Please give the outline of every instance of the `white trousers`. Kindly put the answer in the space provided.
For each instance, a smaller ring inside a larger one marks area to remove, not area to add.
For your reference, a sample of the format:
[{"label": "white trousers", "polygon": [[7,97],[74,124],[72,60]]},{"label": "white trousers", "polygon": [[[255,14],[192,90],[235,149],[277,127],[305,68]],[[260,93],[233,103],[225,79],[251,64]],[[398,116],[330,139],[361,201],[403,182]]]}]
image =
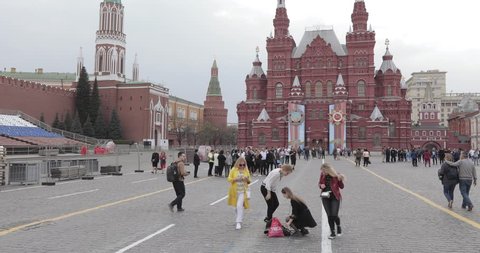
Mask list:
[{"label": "white trousers", "polygon": [[241,192],[237,192],[237,197],[236,214],[236,220],[237,224],[239,221],[240,223],[243,222],[244,212],[244,199],[245,195],[243,191]]}]

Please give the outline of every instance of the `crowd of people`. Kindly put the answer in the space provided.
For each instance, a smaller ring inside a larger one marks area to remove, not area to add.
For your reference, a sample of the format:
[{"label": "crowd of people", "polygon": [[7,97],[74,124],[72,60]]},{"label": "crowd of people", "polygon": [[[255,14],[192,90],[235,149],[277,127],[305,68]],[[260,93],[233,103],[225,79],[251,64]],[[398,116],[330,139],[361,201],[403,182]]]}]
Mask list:
[{"label": "crowd of people", "polygon": [[[252,180],[252,176],[265,175],[260,188],[260,192],[266,202],[265,233],[267,233],[271,225],[274,214],[279,205],[277,193],[280,181],[294,171],[297,159],[325,158],[325,150],[321,148],[317,149],[305,147],[304,149],[282,148],[266,148],[256,149],[249,147],[243,149],[236,149],[229,151],[210,151],[207,156],[209,165],[208,176],[226,177],[229,184],[227,204],[235,208],[235,229],[241,229],[244,217],[244,210],[250,207],[249,201],[251,193],[250,185]],[[382,161],[386,163],[407,162],[412,162],[413,166],[418,166],[418,161],[422,161],[425,167],[439,164],[438,176],[443,186],[443,192],[447,200],[447,206],[452,209],[454,198],[454,189],[458,183],[463,200],[461,207],[471,212],[474,206],[469,196],[471,186],[476,184],[477,179],[475,166],[478,162],[478,150],[469,151],[442,149],[398,149],[387,147],[382,150]],[[332,165],[322,162],[318,186],[321,193],[323,207],[327,213],[330,230],[330,240],[343,234],[339,216],[340,203],[342,199],[341,190],[344,186],[344,176],[336,171]],[[281,194],[290,201],[292,211],[285,221],[289,234],[299,233],[305,235],[309,233],[308,228],[317,226],[305,201],[288,187],[282,187]],[[190,174],[185,169],[184,163],[186,159],[185,153],[179,152],[176,161],[180,180],[172,183],[177,196],[168,206],[171,211],[177,206],[177,211],[183,211],[182,202],[185,192],[184,178]],[[363,166],[367,167],[370,163],[370,150],[358,148],[352,151],[345,149],[334,149],[332,154],[336,160],[341,156],[354,156],[356,166],[360,166],[363,158]],[[164,152],[152,155],[152,173],[156,173],[158,164],[165,156]],[[198,177],[198,167],[201,161],[196,149],[194,159],[194,177]],[[165,164],[160,166],[165,169]]]}]

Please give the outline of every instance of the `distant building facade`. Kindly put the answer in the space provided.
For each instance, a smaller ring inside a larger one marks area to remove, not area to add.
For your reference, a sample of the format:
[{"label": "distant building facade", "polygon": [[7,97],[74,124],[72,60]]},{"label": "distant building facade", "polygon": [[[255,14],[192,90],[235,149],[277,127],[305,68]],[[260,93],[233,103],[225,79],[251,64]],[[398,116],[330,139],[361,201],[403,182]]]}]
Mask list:
[{"label": "distant building facade", "polygon": [[437,70],[429,70],[412,73],[412,77],[406,82],[407,88],[407,96],[412,102],[412,115],[411,119],[414,124],[419,122],[420,111],[420,107],[425,101],[424,101],[427,85],[432,89],[433,97],[433,103],[435,103],[440,112],[439,116],[441,125],[448,126],[449,115],[458,107],[463,98],[467,95],[471,97],[475,102],[480,103],[480,93],[459,93],[447,92],[446,85],[446,72]]},{"label": "distant building facade", "polygon": [[[274,25],[274,33],[267,38],[268,67],[265,74],[257,54],[251,72],[246,77],[246,100],[237,104],[237,113],[239,122],[238,133],[238,146],[265,146],[272,147],[295,145],[323,146],[325,148],[366,148],[379,152],[383,146],[405,148],[410,146],[411,136],[411,102],[406,99],[406,87],[402,87],[402,75],[400,70],[394,63],[388,45],[380,68],[376,71],[374,61],[375,31],[368,27],[368,14],[363,0],[355,0],[351,17],[353,28],[346,35],[346,45],[340,43],[333,29],[307,29],[298,45],[290,34],[289,29],[290,21],[287,14],[286,1],[278,0]],[[289,141],[291,134],[291,125],[305,126],[299,137],[304,139],[303,143],[293,143]]]},{"label": "distant building facade", "polygon": [[168,124],[168,134],[169,146],[180,146],[178,145],[196,146],[198,135],[204,123],[204,106],[175,96],[170,95],[169,99],[168,114],[169,123]]},{"label": "distant building facade", "polygon": [[74,73],[44,72],[44,68],[39,68],[35,69],[35,72],[20,72],[15,68],[11,68],[10,71],[0,71],[0,76],[10,77],[10,78],[38,83],[45,85],[57,87],[64,89],[69,89],[74,81],[76,80],[76,74]]}]

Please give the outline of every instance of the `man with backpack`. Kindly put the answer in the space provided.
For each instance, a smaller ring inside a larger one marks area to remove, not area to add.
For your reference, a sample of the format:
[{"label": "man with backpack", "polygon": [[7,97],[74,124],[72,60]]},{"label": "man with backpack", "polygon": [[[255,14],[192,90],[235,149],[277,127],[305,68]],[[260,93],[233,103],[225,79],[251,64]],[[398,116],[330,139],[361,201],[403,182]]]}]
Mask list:
[{"label": "man with backpack", "polygon": [[[186,210],[182,208],[182,201],[185,196],[185,190],[184,177],[189,175],[191,173],[187,171],[186,172],[184,163],[186,159],[186,154],[183,152],[179,152],[177,157],[178,157],[176,161],[170,165],[167,169],[167,180],[172,182],[176,194],[176,198],[172,202],[167,205],[172,213],[176,204],[177,207],[177,212],[181,212]],[[176,167],[176,173],[174,172]]]}]

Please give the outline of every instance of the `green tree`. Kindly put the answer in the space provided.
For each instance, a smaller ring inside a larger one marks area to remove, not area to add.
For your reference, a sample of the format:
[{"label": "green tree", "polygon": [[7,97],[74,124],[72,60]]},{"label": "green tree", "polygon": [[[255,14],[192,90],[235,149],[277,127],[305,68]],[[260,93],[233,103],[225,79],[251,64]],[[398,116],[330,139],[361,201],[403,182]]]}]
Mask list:
[{"label": "green tree", "polygon": [[90,100],[90,89],[91,91],[90,84],[88,78],[88,74],[86,71],[85,67],[82,67],[79,78],[77,86],[75,101],[76,111],[77,109],[79,119],[82,126],[85,122],[88,116]]},{"label": "green tree", "polygon": [[100,99],[98,86],[97,79],[95,78],[90,98],[89,109],[89,114],[92,124],[96,121],[100,107],[100,103],[101,103]]},{"label": "green tree", "polygon": [[68,111],[67,114],[66,114],[64,122],[65,128],[66,131],[70,131],[72,126],[72,118],[70,113]]},{"label": "green tree", "polygon": [[65,126],[63,118],[63,114],[62,117],[59,121],[57,128],[61,130],[65,130]]},{"label": "green tree", "polygon": [[77,113],[75,113],[73,118],[72,125],[70,131],[74,133],[82,134],[83,133],[82,126],[80,122],[80,120]]},{"label": "green tree", "polygon": [[108,136],[110,139],[117,140],[121,140],[122,138],[120,120],[118,114],[115,109],[112,111],[111,118],[108,129]]},{"label": "green tree", "polygon": [[107,138],[107,133],[104,118],[102,113],[99,109],[96,120],[94,123],[95,134],[95,138],[99,139],[103,139]]},{"label": "green tree", "polygon": [[39,120],[44,123],[45,123],[44,115],[43,111],[40,116],[40,119]]},{"label": "green tree", "polygon": [[83,134],[90,137],[94,137],[95,135],[95,131],[92,123],[90,119],[90,116],[88,116],[86,122],[85,120],[85,124],[83,126]]},{"label": "green tree", "polygon": [[52,127],[55,128],[59,128],[60,121],[59,119],[59,115],[60,114],[56,113],[55,118],[52,124]]}]

